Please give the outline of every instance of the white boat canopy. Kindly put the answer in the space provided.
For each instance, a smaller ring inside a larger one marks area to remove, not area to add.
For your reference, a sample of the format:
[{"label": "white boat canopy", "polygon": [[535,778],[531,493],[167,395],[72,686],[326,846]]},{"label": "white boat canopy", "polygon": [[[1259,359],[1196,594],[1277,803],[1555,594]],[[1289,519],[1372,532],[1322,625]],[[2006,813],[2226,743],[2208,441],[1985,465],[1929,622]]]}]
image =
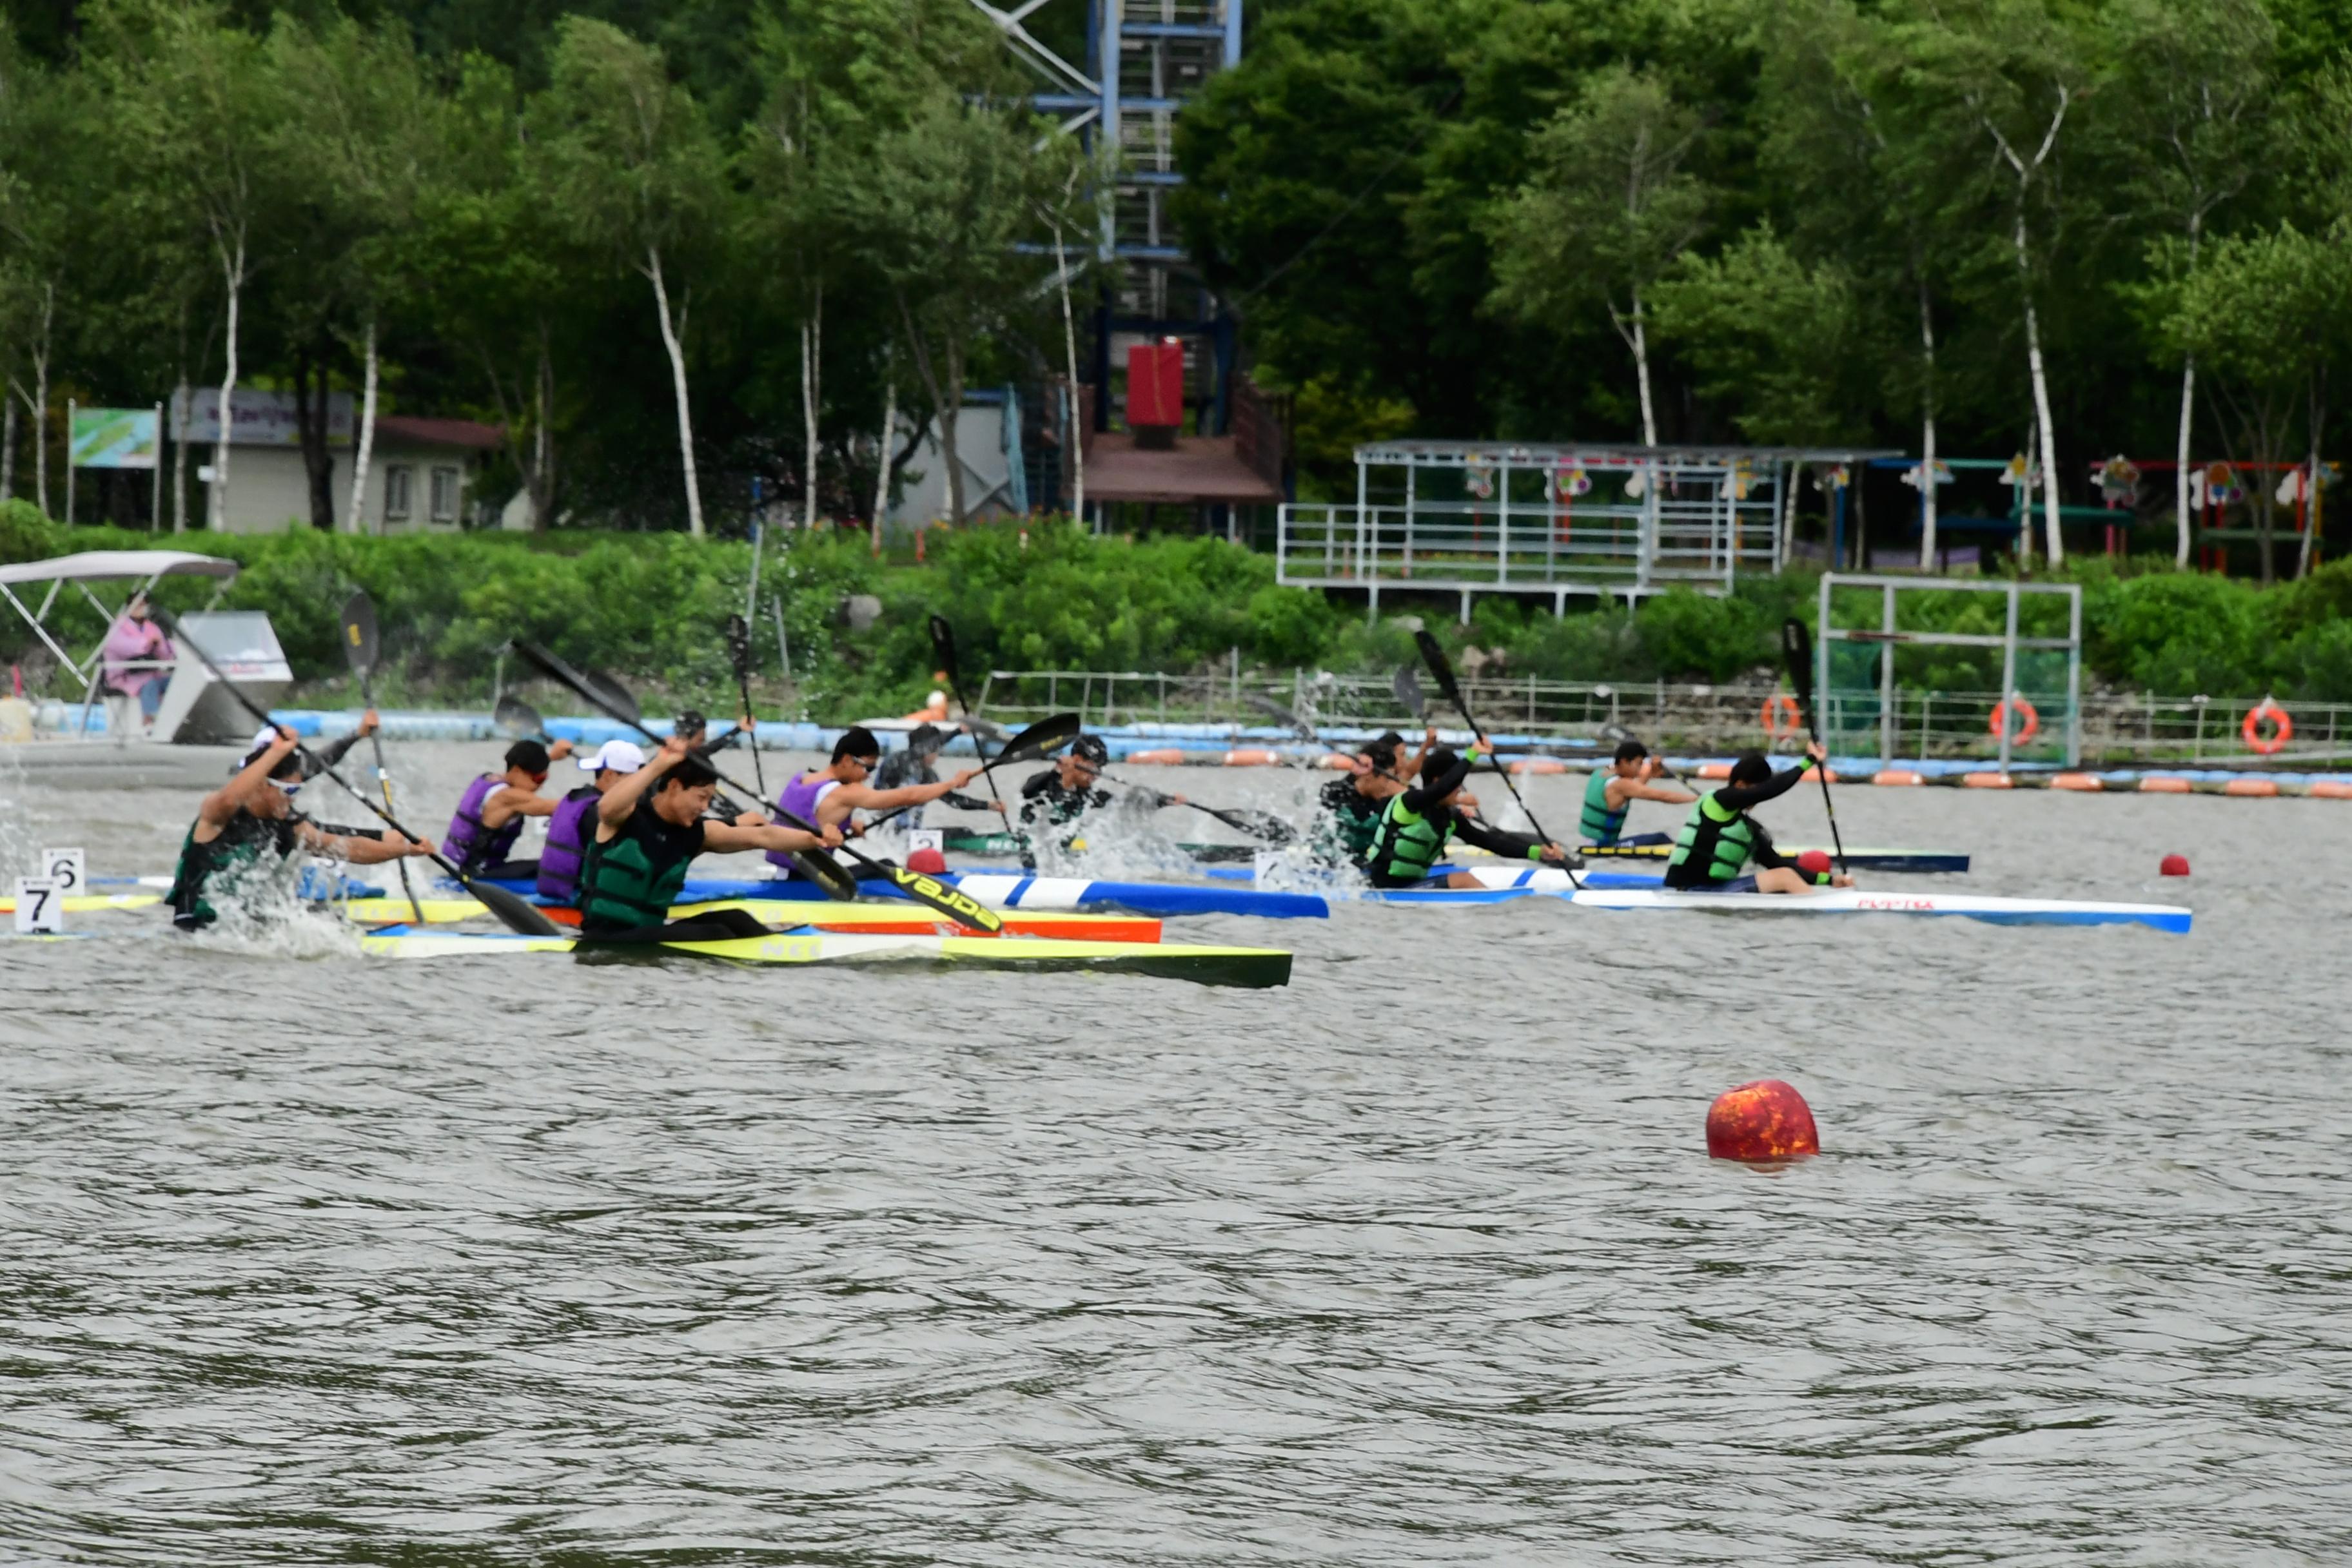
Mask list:
[{"label": "white boat canopy", "polygon": [[[88,551],[38,561],[0,565],[0,593],[67,669],[83,681],[83,729],[87,731],[89,709],[97,693],[103,641],[84,659],[77,660],[58,644],[45,623],[63,586],[69,582],[96,610],[110,628],[120,612],[100,601],[89,585],[95,582],[133,582],[136,585],[131,595],[150,590],[162,578],[173,575],[205,576],[218,580],[214,603],[239,572],[239,562],[185,551]],[[16,593],[18,585],[47,584],[37,608],[30,607]]]}]

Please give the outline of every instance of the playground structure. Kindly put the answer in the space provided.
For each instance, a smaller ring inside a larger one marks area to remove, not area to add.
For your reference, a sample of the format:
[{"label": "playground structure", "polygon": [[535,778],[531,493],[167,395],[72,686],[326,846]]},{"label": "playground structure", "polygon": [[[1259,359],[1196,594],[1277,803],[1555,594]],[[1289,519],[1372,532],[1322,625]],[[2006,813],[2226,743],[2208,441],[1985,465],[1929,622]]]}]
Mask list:
[{"label": "playground structure", "polygon": [[1832,486],[1854,464],[1894,455],[1882,452],[1803,448],[1623,447],[1608,445],[1396,441],[1357,447],[1357,500],[1352,503],[1291,503],[1280,510],[1276,543],[1278,581],[1302,586],[1363,589],[1376,616],[1382,589],[1454,593],[1465,625],[1475,595],[1496,593],[1548,596],[1560,614],[1570,598],[1640,597],[1675,585],[1727,592],[1741,571],[1776,573],[1788,562],[1797,479],[1810,468]]}]

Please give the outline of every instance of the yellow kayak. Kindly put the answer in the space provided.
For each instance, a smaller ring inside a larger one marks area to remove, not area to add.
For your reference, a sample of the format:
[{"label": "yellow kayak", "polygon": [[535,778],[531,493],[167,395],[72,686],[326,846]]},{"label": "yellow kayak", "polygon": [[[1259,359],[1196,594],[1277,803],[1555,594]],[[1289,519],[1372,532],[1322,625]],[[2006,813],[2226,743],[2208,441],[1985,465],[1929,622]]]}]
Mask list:
[{"label": "yellow kayak", "polygon": [[800,930],[751,938],[636,945],[604,945],[564,936],[535,937],[507,933],[424,932],[397,930],[362,935],[362,949],[371,955],[399,959],[480,957],[571,952],[613,958],[675,952],[753,964],[811,965],[915,961],[978,968],[1137,973],[1239,987],[1262,988],[1287,984],[1293,956],[1284,950],[1048,939],[1010,935],[992,937],[853,933]]},{"label": "yellow kayak", "polygon": [[[162,895],[153,893],[85,895],[70,896],[62,900],[62,910],[68,913],[79,913],[144,909],[163,902]],[[12,896],[0,896],[0,914],[14,914],[17,900]]]}]

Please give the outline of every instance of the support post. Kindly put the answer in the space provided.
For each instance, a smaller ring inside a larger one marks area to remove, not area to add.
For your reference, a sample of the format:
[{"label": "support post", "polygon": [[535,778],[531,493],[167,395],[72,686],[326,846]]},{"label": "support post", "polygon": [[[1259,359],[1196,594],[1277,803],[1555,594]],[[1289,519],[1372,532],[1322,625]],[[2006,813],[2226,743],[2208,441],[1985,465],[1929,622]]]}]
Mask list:
[{"label": "support post", "polygon": [[75,522],[76,473],[72,440],[77,404],[74,398],[68,397],[67,406],[65,455],[66,466],[66,492],[65,522],[69,528]]},{"label": "support post", "polygon": [[1892,584],[1883,585],[1883,601],[1880,686],[1881,710],[1881,764],[1890,763],[1893,758],[1893,724],[1895,689],[1894,656],[1895,647],[1893,637],[1895,627],[1895,590]]},{"label": "support post", "polygon": [[2070,586],[2070,631],[2068,689],[2069,712],[2068,716],[2066,764],[2071,768],[2080,766],[2082,733],[2081,703],[2081,660],[2083,621],[2082,590],[2078,584]]},{"label": "support post", "polygon": [[[2001,699],[2006,703],[2017,697],[2016,672],[2021,593],[2020,584],[2013,579],[2008,586]],[[1999,765],[2000,773],[2007,776],[2011,767],[2012,724],[2015,715],[2012,708],[1996,708],[2000,720],[1999,726]]]},{"label": "support post", "polygon": [[154,405],[156,437],[154,446],[151,505],[151,533],[160,531],[161,512],[161,485],[163,463],[163,405],[160,401]]},{"label": "support post", "polygon": [[1823,742],[1826,748],[1832,744],[1834,729],[1833,706],[1828,680],[1831,632],[1831,594],[1834,573],[1825,572],[1819,582],[1814,655],[1815,660],[1814,685],[1816,696],[1816,715],[1822,724]]}]

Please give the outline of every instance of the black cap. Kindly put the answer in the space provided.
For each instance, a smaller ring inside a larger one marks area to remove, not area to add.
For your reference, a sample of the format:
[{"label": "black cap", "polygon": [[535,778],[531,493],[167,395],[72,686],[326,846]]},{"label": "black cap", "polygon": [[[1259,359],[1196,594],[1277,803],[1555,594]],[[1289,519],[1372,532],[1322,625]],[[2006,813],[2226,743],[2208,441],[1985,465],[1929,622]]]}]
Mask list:
[{"label": "black cap", "polygon": [[532,774],[544,774],[550,770],[551,761],[547,748],[535,740],[521,740],[512,744],[505,754],[505,764],[509,770],[519,768]]},{"label": "black cap", "polygon": [[1082,734],[1072,742],[1070,749],[1072,756],[1090,763],[1098,767],[1107,763],[1108,760],[1108,746],[1100,737],[1090,734]]},{"label": "black cap", "polygon": [[864,726],[854,726],[846,731],[833,749],[831,760],[836,763],[845,758],[855,757],[861,758],[879,755],[881,747],[874,733]]}]

